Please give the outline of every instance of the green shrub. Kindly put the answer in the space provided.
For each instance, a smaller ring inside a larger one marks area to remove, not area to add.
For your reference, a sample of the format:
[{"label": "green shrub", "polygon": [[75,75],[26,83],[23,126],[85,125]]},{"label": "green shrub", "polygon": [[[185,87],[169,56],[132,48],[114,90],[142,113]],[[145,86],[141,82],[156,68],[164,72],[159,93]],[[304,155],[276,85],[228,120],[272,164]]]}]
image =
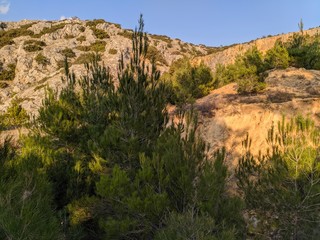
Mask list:
[{"label": "green shrub", "polygon": [[86,26],[96,28],[97,25],[100,24],[105,23],[107,22],[103,19],[95,19],[91,21],[88,21],[86,24]]},{"label": "green shrub", "polygon": [[154,39],[163,41],[167,43],[168,44],[170,44],[172,41],[169,37],[164,35],[160,35],[150,34],[150,36]]},{"label": "green shrub", "polygon": [[33,36],[34,34],[34,32],[30,30],[26,29],[28,28],[33,24],[25,24],[27,25],[22,25],[20,28],[12,29],[5,31],[0,31],[0,48],[7,45],[11,45],[14,43],[13,39],[17,37],[24,36]]},{"label": "green shrub", "polygon": [[308,69],[315,69],[320,70],[320,38],[317,34],[317,36],[302,35],[304,34],[300,33],[298,34],[294,34],[286,45],[290,58],[290,65],[296,67],[302,67]]},{"label": "green shrub", "polygon": [[110,37],[106,31],[101,29],[95,28],[91,28],[93,32],[93,34],[97,37],[95,38],[101,39],[110,38]]},{"label": "green shrub", "polygon": [[25,47],[24,45],[24,50],[28,52],[34,52],[39,51],[43,49],[41,46],[35,45],[26,45]]},{"label": "green shrub", "polygon": [[109,54],[115,55],[116,53],[117,55],[117,50],[112,48],[110,49],[109,50]]},{"label": "green shrub", "polygon": [[46,44],[44,41],[42,41],[31,39],[32,40],[28,40],[24,41],[24,45],[37,45],[42,47],[47,45]]},{"label": "green shrub", "polygon": [[4,22],[0,22],[0,28],[2,31],[6,29],[7,28],[7,24]]},{"label": "green shrub", "polygon": [[289,60],[290,60],[288,51],[287,50],[283,44],[282,42],[277,41],[274,46],[274,47],[268,50],[265,57],[265,64],[267,69],[271,69],[276,68],[284,69],[288,67],[289,67]]},{"label": "green shrub", "polygon": [[59,69],[63,68],[64,70],[65,64],[65,60],[59,60],[55,63],[57,64],[57,69]]},{"label": "green shrub", "polygon": [[5,46],[14,44],[14,42],[11,37],[5,36],[1,36],[0,39],[0,48],[1,48]]},{"label": "green shrub", "polygon": [[75,38],[75,36],[70,34],[71,35],[67,34],[64,36],[64,39],[71,39]]},{"label": "green shrub", "polygon": [[9,81],[14,80],[15,76],[15,74],[16,64],[11,63],[13,64],[8,64],[7,68],[2,70],[0,73],[0,80],[4,80]]},{"label": "green shrub", "polygon": [[28,52],[34,52],[42,50],[45,45],[46,47],[46,43],[42,41],[32,40],[28,40],[24,42],[24,50]]},{"label": "green shrub", "polygon": [[266,87],[266,83],[264,82],[260,82],[258,77],[255,75],[250,75],[237,81],[238,89],[237,87],[237,92],[240,94],[244,95],[251,94],[255,94],[263,91]]},{"label": "green shrub", "polygon": [[96,41],[96,42],[90,45],[90,51],[98,52],[102,52],[105,51],[106,42],[104,41]]},{"label": "green shrub", "polygon": [[86,41],[86,37],[84,35],[79,37],[76,39],[76,40],[82,43],[82,42]]},{"label": "green shrub", "polygon": [[122,36],[131,40],[132,40],[133,34],[134,33],[130,30],[123,30],[123,32],[119,32],[118,35]]},{"label": "green shrub", "polygon": [[217,229],[218,223],[215,222],[215,219],[208,215],[199,213],[196,209],[191,209],[179,214],[172,211],[165,221],[165,227],[156,233],[155,240],[183,240],[187,239],[202,240],[211,240],[220,239],[229,240],[235,239],[235,231],[231,229],[227,229],[221,232],[216,232],[211,229]]},{"label": "green shrub", "polygon": [[171,90],[171,95],[170,99],[171,103],[178,104],[189,102],[193,102],[197,98],[207,95],[212,88],[213,79],[212,74],[210,68],[202,63],[198,66],[192,66],[188,58],[183,58],[176,61],[171,65],[168,73],[163,74],[162,80],[166,82]]},{"label": "green shrub", "polygon": [[83,26],[80,26],[79,29],[80,32],[83,32],[87,29]]},{"label": "green shrub", "polygon": [[23,125],[24,125],[28,122],[29,118],[29,117],[25,109],[21,107],[20,103],[19,105],[19,100],[13,100],[7,110],[4,114],[0,116],[1,123],[4,129],[5,128],[19,127]]},{"label": "green shrub", "polygon": [[88,52],[88,51],[101,52],[105,51],[105,47],[106,43],[105,41],[97,41],[93,43],[89,46],[78,46],[77,48],[78,50]]},{"label": "green shrub", "polygon": [[64,48],[66,49],[63,49],[60,53],[64,56],[68,58],[72,58],[76,57],[76,55],[73,50],[69,48]]},{"label": "green shrub", "polygon": [[50,60],[41,53],[39,53],[35,58],[36,62],[41,65],[45,66],[50,64]]},{"label": "green shrub", "polygon": [[245,152],[239,162],[236,172],[238,186],[246,203],[247,211],[255,215],[255,221],[258,226],[252,229],[252,239],[259,239],[264,236],[268,239],[274,239],[274,235],[279,239],[319,239],[319,234],[320,208],[319,204],[320,200],[320,170],[319,153],[320,131],[313,121],[305,117],[299,116],[289,120],[283,119],[270,127],[266,136],[266,143],[269,151],[256,157],[252,154],[250,149],[251,141],[248,136],[243,142]]},{"label": "green shrub", "polygon": [[251,48],[242,56],[241,55],[237,57],[234,64],[230,64],[226,66],[221,65],[217,65],[215,74],[214,75],[214,85],[216,88],[221,87],[232,82],[237,82],[238,88],[238,93],[243,94],[258,93],[262,91],[266,86],[264,82],[266,75],[265,73],[266,69],[265,64],[263,60],[262,54],[258,51],[256,47]]},{"label": "green shrub", "polygon": [[10,85],[8,83],[4,82],[0,82],[0,88],[2,88],[2,89],[7,87]]},{"label": "green shrub", "polygon": [[162,53],[155,47],[153,46],[149,46],[148,51],[146,55],[147,56],[145,57],[151,61],[156,61],[154,62],[158,63],[165,65],[169,65],[168,64]]},{"label": "green shrub", "polygon": [[75,61],[74,64],[84,64],[89,63],[95,60],[96,58],[99,62],[101,60],[101,56],[99,54],[89,53],[83,53],[85,54],[81,54]]}]

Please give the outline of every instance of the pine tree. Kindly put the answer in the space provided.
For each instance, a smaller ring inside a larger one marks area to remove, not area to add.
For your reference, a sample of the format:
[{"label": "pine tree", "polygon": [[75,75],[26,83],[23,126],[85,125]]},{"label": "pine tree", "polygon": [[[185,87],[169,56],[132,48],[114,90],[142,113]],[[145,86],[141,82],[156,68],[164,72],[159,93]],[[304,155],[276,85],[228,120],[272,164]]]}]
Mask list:
[{"label": "pine tree", "polygon": [[62,235],[60,231],[60,225],[52,207],[52,196],[50,183],[44,174],[37,171],[38,160],[35,156],[31,156],[20,158],[16,153],[9,139],[6,139],[0,150],[0,239],[61,239]]},{"label": "pine tree", "polygon": [[[258,158],[253,157],[248,150],[239,163],[237,171],[238,185],[243,194],[246,203],[249,210],[253,210],[258,216],[262,223],[263,234],[269,235],[271,231],[272,233],[287,239],[314,239],[320,236],[319,221],[320,205],[319,207],[320,195],[319,147],[320,139],[320,131],[310,119],[298,117],[288,122],[284,120],[278,123],[278,128],[273,127],[269,130],[268,137],[268,141],[271,147],[270,153]],[[249,141],[246,141],[248,147]]]}]

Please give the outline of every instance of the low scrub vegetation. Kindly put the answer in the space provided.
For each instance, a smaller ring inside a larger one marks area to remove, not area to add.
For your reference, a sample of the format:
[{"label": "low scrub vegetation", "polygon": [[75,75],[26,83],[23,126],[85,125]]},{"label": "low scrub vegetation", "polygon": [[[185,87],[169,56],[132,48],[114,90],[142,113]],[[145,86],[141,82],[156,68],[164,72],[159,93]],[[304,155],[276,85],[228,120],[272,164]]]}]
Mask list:
[{"label": "low scrub vegetation", "polygon": [[103,39],[110,38],[109,34],[104,30],[96,28],[92,28],[93,34],[94,34],[96,38],[101,39]]},{"label": "low scrub vegetation", "polygon": [[215,87],[220,87],[231,82],[238,82],[238,92],[241,94],[248,94],[257,93],[264,90],[265,86],[264,80],[267,75],[267,71],[273,69],[284,69],[290,66],[296,67],[300,67],[308,69],[320,69],[320,40],[319,36],[309,36],[301,33],[294,34],[288,42],[284,43],[278,40],[275,44],[274,47],[267,51],[264,56],[255,47],[249,50],[243,56],[238,56],[234,64],[231,64],[226,66],[218,65],[214,78],[214,83]]},{"label": "low scrub vegetation", "polygon": [[116,49],[112,48],[110,50],[109,48],[109,52],[108,50],[109,54],[115,55],[116,54],[117,54],[118,51]]},{"label": "low scrub vegetation", "polygon": [[99,61],[101,60],[101,56],[99,54],[91,53],[85,53],[81,54],[75,61],[74,64],[85,64],[95,61]]},{"label": "low scrub vegetation", "polygon": [[107,22],[103,19],[95,19],[91,21],[88,21],[86,24],[86,26],[96,28],[97,25],[100,24],[106,23]]},{"label": "low scrub vegetation", "polygon": [[97,41],[93,43],[89,46],[78,46],[77,48],[78,50],[87,52],[89,51],[100,52],[104,52],[105,50],[106,42],[104,41],[98,40],[100,41]]},{"label": "low scrub vegetation", "polygon": [[159,64],[165,65],[169,65],[168,64],[165,58],[164,59],[164,55],[154,46],[150,46],[148,49],[148,51],[146,55],[146,58],[150,60],[150,61],[154,61]]},{"label": "low scrub vegetation", "polygon": [[26,111],[21,106],[17,100],[13,100],[8,108],[4,114],[0,115],[0,122],[1,122],[0,126],[3,131],[3,129],[7,129],[14,128],[24,126],[27,122],[28,124],[29,117]]},{"label": "low scrub vegetation", "polygon": [[57,30],[61,29],[65,27],[67,23],[60,23],[53,25],[52,23],[51,27],[47,27],[43,28],[41,32],[37,34],[34,35],[34,37],[39,38],[43,35],[48,34],[50,34],[57,31]]},{"label": "low scrub vegetation", "polygon": [[207,95],[212,88],[213,78],[211,70],[206,66],[202,63],[198,66],[192,66],[188,58],[182,58],[173,63],[170,68],[169,72],[162,75],[162,80],[166,82],[171,90],[171,94],[170,99],[171,103],[175,104],[179,104],[187,102],[193,102],[197,98]]},{"label": "low scrub vegetation", "polygon": [[0,72],[0,80],[2,80],[9,81],[14,80],[15,76],[16,64],[14,63],[10,63],[12,64],[8,64],[6,68],[3,68],[3,66],[1,63]]},{"label": "low scrub vegetation", "polygon": [[86,41],[86,37],[85,36],[81,36],[76,39],[76,40],[80,42],[81,43],[85,41]]},{"label": "low scrub vegetation", "polygon": [[43,47],[46,46],[46,43],[42,41],[34,40],[28,40],[24,42],[24,47],[23,47],[25,51],[30,52],[34,52],[38,51],[43,50]]},{"label": "low scrub vegetation", "polygon": [[64,48],[66,49],[63,49],[60,53],[64,56],[68,58],[72,58],[76,57],[76,55],[73,50],[69,48]]},{"label": "low scrub vegetation", "polygon": [[50,60],[45,56],[41,53],[39,53],[35,58],[35,60],[39,65],[46,66],[50,64]]},{"label": "low scrub vegetation", "polygon": [[131,40],[133,36],[133,32],[130,30],[123,30],[123,32],[120,32],[117,34]]},{"label": "low scrub vegetation", "polygon": [[33,25],[32,23],[30,24],[28,24],[20,26],[20,28],[17,28],[8,30],[4,30],[0,31],[0,48],[4,47],[2,46],[10,45],[14,44],[14,43],[13,39],[17,37],[24,36],[33,36],[34,34],[34,32],[30,30],[27,29]]}]

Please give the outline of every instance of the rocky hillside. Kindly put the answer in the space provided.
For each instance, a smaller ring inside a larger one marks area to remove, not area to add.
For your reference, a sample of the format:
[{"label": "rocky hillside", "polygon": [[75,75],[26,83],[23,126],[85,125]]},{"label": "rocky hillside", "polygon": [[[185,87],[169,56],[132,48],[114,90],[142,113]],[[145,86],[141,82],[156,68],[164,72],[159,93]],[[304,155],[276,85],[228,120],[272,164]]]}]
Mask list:
[{"label": "rocky hillside", "polygon": [[[2,71],[6,71],[6,79],[0,79],[0,111],[5,111],[12,99],[16,99],[28,113],[35,114],[44,96],[44,90],[47,85],[59,89],[64,84],[61,80],[63,73],[63,61],[66,55],[69,60],[71,68],[78,76],[85,72],[84,63],[90,59],[94,54],[98,54],[102,62],[111,68],[111,73],[115,74],[120,54],[123,53],[125,60],[129,58],[132,30],[122,29],[120,25],[106,22],[102,20],[86,21],[76,19],[60,21],[32,21],[10,22],[6,23],[7,27],[0,32],[0,59]],[[298,114],[309,115],[318,121],[320,117],[320,72],[311,70],[288,68],[290,69],[271,71],[267,79],[267,89],[263,94],[252,96],[241,96],[237,94],[235,84],[231,84],[219,89],[215,90],[209,95],[197,101],[196,106],[201,113],[201,131],[203,136],[211,145],[212,151],[225,145],[230,154],[228,158],[230,165],[235,165],[237,158],[242,151],[241,142],[248,132],[254,143],[254,149],[261,149],[265,144],[267,129],[274,123],[281,119],[283,115],[290,116]],[[251,42],[222,48],[214,48],[186,43],[178,39],[173,39],[163,36],[149,34],[150,44],[150,51],[149,58],[155,57],[159,69],[163,72],[168,70],[171,63],[175,60],[184,56],[193,57],[195,63],[203,61],[214,71],[216,64],[223,64],[232,63],[237,55],[256,45],[263,53],[272,47],[278,38],[286,42],[293,33],[281,35],[259,39]],[[319,28],[315,28],[305,32],[311,35],[318,34]]]},{"label": "rocky hillside", "polygon": [[[122,29],[120,25],[106,22],[104,20],[82,21],[78,19],[73,20],[55,21],[30,21],[10,22],[4,23],[8,26],[0,31],[0,60],[2,68],[8,72],[5,79],[0,79],[0,84],[2,88],[0,92],[0,111],[5,110],[8,106],[13,98],[18,98],[23,107],[29,112],[34,113],[39,106],[44,95],[44,87],[47,85],[59,88],[62,84],[61,79],[63,75],[64,57],[68,57],[72,70],[79,76],[85,71],[84,67],[84,63],[92,58],[93,54],[98,54],[102,62],[111,68],[111,73],[115,74],[117,69],[120,54],[123,53],[125,60],[129,58],[132,30]],[[187,56],[206,55],[212,48],[185,43],[178,39],[171,39],[165,36],[155,35],[149,34],[150,44],[150,52],[147,57],[156,59],[159,70],[166,71],[173,61],[185,55]]]}]

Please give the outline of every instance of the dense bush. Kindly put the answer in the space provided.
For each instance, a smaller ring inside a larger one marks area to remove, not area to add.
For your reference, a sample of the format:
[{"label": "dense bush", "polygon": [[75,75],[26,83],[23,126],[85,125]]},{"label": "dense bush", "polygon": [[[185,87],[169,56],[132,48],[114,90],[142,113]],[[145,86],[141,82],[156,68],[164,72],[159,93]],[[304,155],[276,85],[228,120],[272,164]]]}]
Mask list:
[{"label": "dense bush", "polygon": [[264,77],[265,79],[264,71],[266,70],[262,54],[258,51],[259,50],[255,47],[245,52],[244,56],[238,56],[235,61],[235,63],[226,66],[218,65],[216,71],[214,75],[214,86],[217,88],[232,82],[237,82],[238,86],[238,93],[242,94],[246,94],[257,93],[261,91],[265,88]]},{"label": "dense bush", "polygon": [[0,239],[62,239],[62,235],[60,229],[60,225],[51,205],[52,199],[51,186],[44,173],[38,170],[40,159],[32,155],[18,156],[15,153],[15,149],[7,138],[0,148]]},{"label": "dense bush", "polygon": [[162,78],[169,86],[172,92],[171,93],[170,101],[175,104],[179,104],[187,102],[192,102],[196,99],[204,96],[209,93],[212,88],[213,80],[211,70],[207,66],[202,63],[198,66],[193,66],[187,58],[183,58],[178,60],[171,65],[168,73],[163,74]]},{"label": "dense bush", "polygon": [[17,100],[13,100],[8,108],[4,114],[0,115],[0,117],[1,127],[6,129],[9,128],[16,127],[20,127],[24,125],[28,122],[29,118],[29,117],[25,109],[21,107]]},{"label": "dense bush", "polygon": [[287,44],[287,48],[290,56],[291,58],[291,65],[297,67],[302,67],[308,69],[320,69],[320,41],[319,36],[311,36],[300,34],[294,34],[291,39]]},{"label": "dense bush", "polygon": [[282,42],[277,41],[274,46],[274,47],[267,51],[265,58],[265,64],[267,69],[271,69],[276,68],[284,69],[289,67],[289,61],[290,59],[289,54],[286,48]]},{"label": "dense bush", "polygon": [[248,137],[244,142],[244,146],[246,146],[246,153],[240,161],[237,171],[238,185],[246,202],[247,209],[255,213],[259,226],[252,232],[255,236],[259,237],[263,235],[267,237],[275,237],[283,239],[315,239],[319,237],[320,233],[319,223],[320,219],[320,208],[319,204],[320,198],[320,171],[319,154],[320,132],[319,128],[315,127],[314,122],[307,118],[298,117],[287,122],[284,118],[277,126],[272,126],[268,133],[267,140],[269,144],[270,148],[267,154],[254,157],[250,152],[250,141]]}]

